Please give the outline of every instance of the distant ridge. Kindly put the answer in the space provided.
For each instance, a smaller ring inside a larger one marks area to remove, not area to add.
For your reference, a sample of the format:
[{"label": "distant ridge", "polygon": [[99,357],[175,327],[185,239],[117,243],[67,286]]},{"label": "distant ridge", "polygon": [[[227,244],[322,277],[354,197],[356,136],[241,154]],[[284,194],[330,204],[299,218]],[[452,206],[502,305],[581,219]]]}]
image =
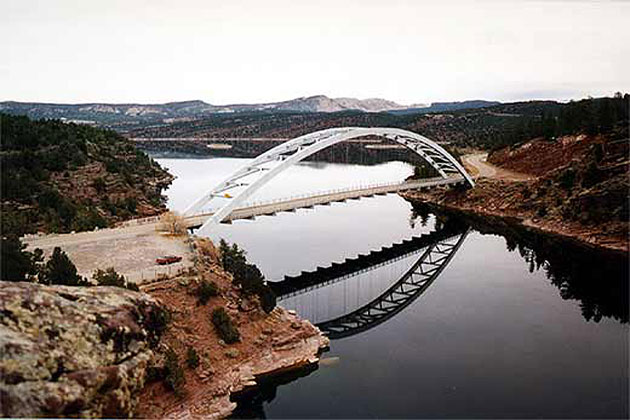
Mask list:
[{"label": "distant ridge", "polygon": [[12,114],[23,114],[35,119],[48,118],[64,119],[80,123],[106,125],[126,124],[135,122],[142,123],[152,122],[161,123],[170,123],[195,119],[216,114],[247,112],[300,112],[327,113],[345,111],[411,113],[421,113],[468,108],[476,108],[498,104],[498,102],[480,101],[451,102],[435,103],[429,106],[424,104],[402,105],[395,102],[379,98],[358,99],[354,98],[331,98],[324,95],[309,96],[278,102],[250,104],[213,105],[200,100],[195,100],[154,104],[123,103],[119,104],[101,103],[66,104],[10,101],[0,102],[0,111]]},{"label": "distant ridge", "polygon": [[465,109],[475,109],[493,106],[502,104],[497,101],[473,100],[467,100],[469,101],[453,102],[433,102],[430,106],[420,107],[411,107],[403,109],[389,111],[398,114],[423,113],[438,112],[453,111]]}]

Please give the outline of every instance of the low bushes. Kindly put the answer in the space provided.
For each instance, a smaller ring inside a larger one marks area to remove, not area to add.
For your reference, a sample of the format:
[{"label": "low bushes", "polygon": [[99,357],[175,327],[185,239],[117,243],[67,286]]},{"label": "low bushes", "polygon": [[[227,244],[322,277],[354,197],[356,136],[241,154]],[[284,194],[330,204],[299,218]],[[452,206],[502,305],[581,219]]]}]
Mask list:
[{"label": "low bushes", "polygon": [[163,213],[160,217],[160,222],[157,228],[158,230],[174,236],[183,236],[187,234],[186,225],[182,216],[174,212],[168,211],[170,212]]},{"label": "low bushes", "polygon": [[165,354],[165,363],[164,367],[165,373],[165,383],[177,396],[181,396],[183,393],[183,387],[185,383],[184,369],[180,366],[178,357],[176,353],[173,349],[169,348]]},{"label": "low bushes", "polygon": [[199,365],[200,360],[198,354],[194,348],[190,346],[187,348],[186,357],[186,363],[189,368],[194,369],[198,367]]},{"label": "low bushes", "polygon": [[202,280],[201,282],[195,291],[195,293],[198,298],[198,304],[204,305],[208,302],[210,298],[218,295],[218,289],[216,284],[212,281]]},{"label": "low bushes", "polygon": [[134,283],[128,282],[123,275],[119,274],[115,271],[113,267],[111,267],[105,270],[97,269],[94,273],[92,277],[96,282],[98,286],[111,286],[125,288],[135,291],[139,291],[138,286]]},{"label": "low bushes", "polygon": [[269,286],[265,284],[265,279],[261,272],[255,264],[248,263],[245,255],[245,251],[239,248],[237,244],[229,245],[225,240],[221,239],[219,246],[221,257],[221,262],[224,269],[233,275],[233,283],[241,288],[243,294],[248,295],[258,295],[260,299],[262,309],[269,314],[276,306],[276,296]]},{"label": "low bushes", "polygon": [[155,348],[159,342],[161,337],[168,328],[170,321],[171,323],[172,316],[169,310],[160,306],[158,309],[149,312],[143,323],[143,326],[148,334],[148,340],[151,348]]},{"label": "low bushes", "polygon": [[211,316],[211,320],[217,332],[221,338],[225,343],[230,344],[240,341],[240,334],[236,326],[234,325],[232,320],[223,307],[219,307],[214,309]]}]

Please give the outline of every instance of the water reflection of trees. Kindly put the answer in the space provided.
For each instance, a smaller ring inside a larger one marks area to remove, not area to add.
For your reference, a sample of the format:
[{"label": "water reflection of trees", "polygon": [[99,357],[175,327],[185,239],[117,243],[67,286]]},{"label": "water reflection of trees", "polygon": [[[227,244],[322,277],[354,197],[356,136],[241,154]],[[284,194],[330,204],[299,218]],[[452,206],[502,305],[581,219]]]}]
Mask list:
[{"label": "water reflection of trees", "polygon": [[629,317],[629,266],[628,256],[623,254],[592,249],[554,235],[542,234],[516,225],[499,218],[488,218],[440,210],[424,204],[414,204],[412,219],[427,220],[431,213],[436,214],[437,223],[455,218],[463,220],[476,230],[484,234],[496,234],[505,238],[508,252],[517,252],[526,263],[530,272],[542,269],[552,284],[558,288],[562,298],[566,300],[579,300],[582,316],[588,321],[598,322],[603,318],[611,318],[627,324]]},{"label": "water reflection of trees", "polygon": [[265,419],[266,415],[264,410],[264,406],[276,397],[278,387],[289,383],[306,376],[317,370],[318,366],[314,364],[295,370],[292,370],[280,375],[274,375],[270,377],[257,378],[258,386],[249,390],[236,395],[233,399],[237,403],[237,407],[230,416],[230,418],[237,419]]},{"label": "water reflection of trees", "polygon": [[581,313],[587,321],[599,322],[603,317],[616,319],[624,323],[628,322],[629,315],[628,304],[628,263],[627,258],[614,254],[595,251],[561,241],[556,238],[549,238],[544,235],[533,235],[529,238],[520,238],[521,242],[512,237],[505,236],[508,250],[513,251],[517,250],[529,266],[529,271],[543,269],[551,283],[558,288],[563,299],[580,301]]}]

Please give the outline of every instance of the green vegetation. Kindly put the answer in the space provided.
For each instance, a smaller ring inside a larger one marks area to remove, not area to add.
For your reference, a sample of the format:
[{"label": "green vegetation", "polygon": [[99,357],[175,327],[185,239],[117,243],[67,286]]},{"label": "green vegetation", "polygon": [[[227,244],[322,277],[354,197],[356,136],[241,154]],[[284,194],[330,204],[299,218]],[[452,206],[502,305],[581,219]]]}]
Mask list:
[{"label": "green vegetation", "polygon": [[186,363],[189,368],[194,369],[198,367],[199,365],[200,359],[198,354],[195,349],[191,346],[187,346],[186,357]]},{"label": "green vegetation", "polygon": [[630,95],[617,93],[611,98],[590,98],[578,101],[572,101],[566,104],[557,104],[544,107],[537,114],[519,117],[515,120],[514,124],[499,134],[487,140],[492,148],[497,148],[540,137],[551,140],[564,135],[584,133],[592,135],[612,133],[613,138],[623,138],[628,136],[628,120],[630,101]]},{"label": "green vegetation", "polygon": [[159,310],[150,311],[146,320],[144,320],[143,325],[148,334],[148,340],[151,347],[157,346],[161,337],[168,328],[172,318],[171,313],[166,309],[160,306]]},{"label": "green vegetation", "polygon": [[218,289],[215,282],[210,281],[202,280],[197,288],[195,292],[198,298],[198,304],[204,305],[208,302],[211,297],[216,297],[218,294]]},{"label": "green vegetation", "polygon": [[165,354],[165,383],[169,389],[170,389],[180,398],[183,394],[183,387],[186,382],[183,369],[180,364],[177,354],[173,349],[169,348]]},{"label": "green vegetation", "polygon": [[0,151],[1,177],[2,235],[15,234],[19,236],[39,230],[61,232],[88,230],[105,227],[114,222],[134,216],[140,203],[158,209],[162,204],[161,191],[170,181],[170,176],[144,153],[136,150],[132,143],[115,132],[82,125],[70,124],[55,120],[30,121],[27,117],[0,114],[1,133],[2,141]]},{"label": "green vegetation", "polygon": [[50,258],[39,273],[39,279],[40,283],[49,285],[84,286],[89,285],[88,281],[84,278],[78,275],[77,270],[75,266],[65,252],[58,247],[55,247]]},{"label": "green vegetation", "polygon": [[[0,280],[11,281],[24,281],[37,282],[48,285],[91,286],[88,280],[78,275],[76,267],[64,251],[60,247],[55,247],[49,260],[44,264],[43,253],[41,249],[36,249],[32,252],[25,250],[26,246],[14,234],[7,237],[2,237],[0,246],[1,256],[0,264],[1,272]],[[111,267],[105,270],[97,269],[92,276],[97,285],[121,287],[136,291],[140,290],[135,283],[128,282],[124,277],[118,273]]]},{"label": "green vegetation", "polygon": [[26,245],[21,242],[16,236],[0,237],[0,279],[7,281],[34,281],[39,271],[39,267],[43,261],[43,257],[41,249],[37,249],[33,252],[25,251]]},{"label": "green vegetation", "polygon": [[220,337],[225,343],[230,344],[240,341],[240,334],[236,326],[234,325],[232,320],[223,307],[219,307],[214,309],[211,316],[211,320]]},{"label": "green vegetation", "polygon": [[276,296],[268,285],[266,285],[264,277],[255,264],[248,263],[246,258],[245,251],[239,248],[237,244],[229,245],[224,239],[220,240],[219,248],[223,268],[233,275],[233,283],[239,287],[244,295],[257,295],[261,302],[261,306],[265,312],[269,313],[276,307]]},{"label": "green vegetation", "polygon": [[96,282],[98,286],[113,286],[117,287],[126,288],[135,291],[139,291],[139,287],[134,283],[128,282],[123,275],[117,273],[113,267],[110,267],[105,270],[97,269],[94,273],[92,277]]},{"label": "green vegetation", "polygon": [[[200,119],[163,126],[146,127],[131,132],[132,137],[190,137],[195,136],[248,138],[253,137],[290,138],[327,128],[346,126],[372,127],[377,126],[401,128],[420,133],[432,139],[447,142],[456,147],[469,146],[486,149],[493,149],[539,137],[551,139],[566,134],[582,133],[593,134],[614,132],[621,136],[628,136],[628,111],[630,95],[618,93],[609,98],[590,98],[565,104],[553,101],[534,101],[500,104],[477,109],[445,110],[439,112],[399,114],[383,112],[379,113],[365,113],[354,111],[327,113],[272,112],[264,113],[241,113],[229,115],[219,114]],[[245,153],[242,147],[256,147],[252,145],[245,145],[233,143],[234,149],[225,153]],[[256,150],[257,154],[265,150]]]}]

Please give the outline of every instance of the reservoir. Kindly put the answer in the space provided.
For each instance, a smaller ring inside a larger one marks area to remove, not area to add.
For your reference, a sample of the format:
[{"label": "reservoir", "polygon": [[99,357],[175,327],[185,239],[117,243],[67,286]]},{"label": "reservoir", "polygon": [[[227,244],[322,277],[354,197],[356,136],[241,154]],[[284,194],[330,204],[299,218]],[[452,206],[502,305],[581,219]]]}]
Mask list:
[{"label": "reservoir", "polygon": [[[362,326],[331,337],[330,351],[324,353],[318,369],[263,382],[261,389],[240,399],[236,417],[299,418],[628,418],[628,261],[625,257],[586,250],[573,244],[485,220],[470,219],[428,210],[392,194],[318,207],[222,225],[210,235],[215,241],[221,238],[245,248],[249,260],[258,266],[269,282],[290,282],[331,266],[330,281],[279,296],[279,304],[322,326],[355,313],[354,322]],[[391,162],[375,165],[305,162],[286,170],[251,198],[253,202],[349,187],[404,180],[414,169],[407,163]],[[189,158],[160,158],[156,160],[177,177],[167,193],[171,210],[181,211],[196,198],[249,160],[233,158],[197,159]],[[437,267],[420,287],[404,295],[405,283],[418,274],[413,267]],[[400,305],[383,316],[366,316],[362,309],[386,304]],[[401,287],[393,294],[387,292],[400,283]]]}]

